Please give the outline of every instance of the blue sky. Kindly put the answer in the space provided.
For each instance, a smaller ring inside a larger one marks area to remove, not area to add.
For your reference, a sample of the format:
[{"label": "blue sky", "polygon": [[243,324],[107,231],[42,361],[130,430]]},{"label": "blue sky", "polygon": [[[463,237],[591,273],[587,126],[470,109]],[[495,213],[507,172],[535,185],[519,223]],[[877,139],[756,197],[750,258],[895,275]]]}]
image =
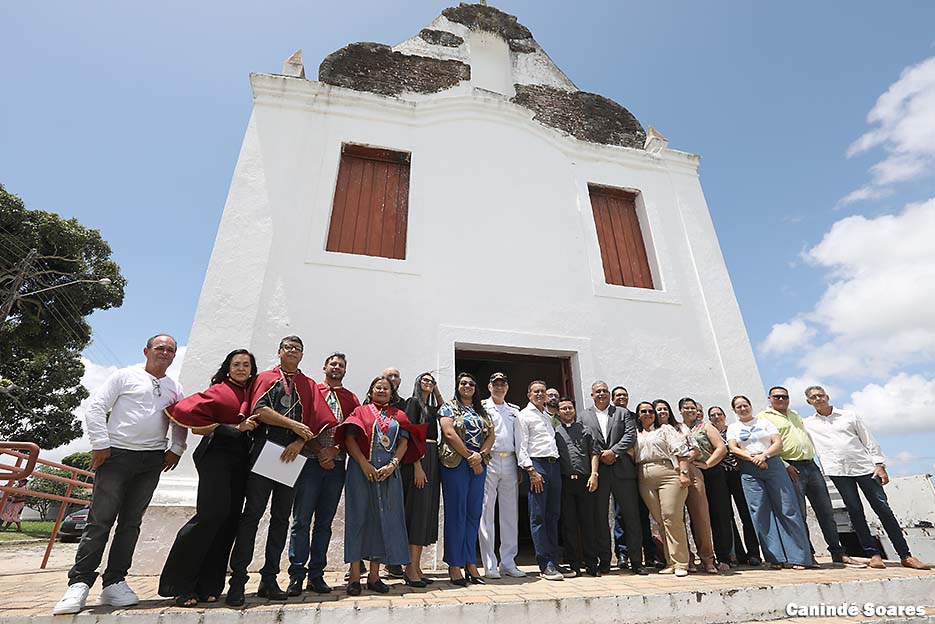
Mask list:
[{"label": "blue sky", "polygon": [[[935,60],[935,4],[903,2],[792,3],[708,2],[494,1],[490,4],[516,15],[579,88],[611,97],[669,137],[671,147],[702,154],[702,183],[765,384],[821,380],[833,388],[838,404],[853,403],[875,421],[889,455],[904,453],[899,471],[935,471],[935,327],[928,267],[935,265],[928,243],[935,202],[907,211],[906,205],[935,199]],[[398,42],[416,33],[449,4],[445,2],[226,2],[84,2],[2,3],[0,61],[4,78],[0,110],[0,181],[31,208],[54,211],[101,230],[129,282],[125,306],[91,317],[96,339],[85,355],[100,367],[138,362],[141,336],[167,330],[186,343],[202,281],[251,106],[248,72],[278,72],[284,59],[301,47],[310,78],[325,55],[352,41]],[[868,200],[841,202],[859,188]],[[876,103],[893,86],[891,98]]]}]

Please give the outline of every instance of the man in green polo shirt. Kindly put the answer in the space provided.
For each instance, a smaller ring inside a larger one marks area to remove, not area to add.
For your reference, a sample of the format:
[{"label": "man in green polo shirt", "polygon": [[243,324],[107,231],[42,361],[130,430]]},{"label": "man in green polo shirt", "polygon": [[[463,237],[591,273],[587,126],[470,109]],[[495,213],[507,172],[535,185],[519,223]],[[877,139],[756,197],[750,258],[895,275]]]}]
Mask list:
[{"label": "man in green polo shirt", "polygon": [[773,424],[779,431],[782,441],[782,449],[780,457],[786,465],[790,477],[794,484],[804,517],[806,510],[805,501],[807,497],[816,516],[834,563],[855,568],[867,567],[846,555],[837,531],[830,495],[820,469],[815,461],[815,448],[800,416],[793,410],[789,408],[789,391],[781,386],[775,386],[769,389],[768,399],[771,406],[758,414],[756,418],[764,418]]}]

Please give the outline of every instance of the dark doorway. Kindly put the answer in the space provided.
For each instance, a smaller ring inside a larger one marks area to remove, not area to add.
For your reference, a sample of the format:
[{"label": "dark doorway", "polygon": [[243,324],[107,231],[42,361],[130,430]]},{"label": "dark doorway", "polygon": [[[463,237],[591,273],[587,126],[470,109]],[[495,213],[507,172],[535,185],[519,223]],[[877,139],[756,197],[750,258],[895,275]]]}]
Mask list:
[{"label": "dark doorway", "polygon": [[[575,397],[570,357],[553,357],[486,351],[464,350],[457,349],[455,355],[456,373],[469,372],[477,378],[479,395],[483,398],[490,396],[487,388],[489,376],[495,372],[502,372],[507,375],[510,385],[506,400],[524,409],[528,402],[527,389],[529,382],[539,379],[545,382],[547,387],[559,389],[561,396]],[[520,565],[535,565],[536,561],[530,530],[527,498],[528,482],[524,475],[519,488],[518,515],[518,540],[519,550],[516,562]],[[499,534],[496,540],[496,546],[499,550]],[[495,526],[499,533],[499,519]]]},{"label": "dark doorway", "polygon": [[478,382],[480,395],[485,398],[490,395],[486,388],[490,375],[496,372],[504,372],[509,379],[510,387],[506,400],[523,408],[528,403],[527,388],[529,382],[538,379],[545,381],[548,387],[554,387],[564,396],[575,397],[570,357],[553,357],[483,351],[456,350],[455,357],[456,373],[469,372],[474,375]]}]

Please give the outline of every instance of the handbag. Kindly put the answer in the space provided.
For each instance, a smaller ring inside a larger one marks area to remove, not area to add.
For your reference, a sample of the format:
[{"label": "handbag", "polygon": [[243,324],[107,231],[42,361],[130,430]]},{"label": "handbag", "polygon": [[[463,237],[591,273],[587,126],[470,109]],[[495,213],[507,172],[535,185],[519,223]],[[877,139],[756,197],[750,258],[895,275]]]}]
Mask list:
[{"label": "handbag", "polygon": [[462,456],[455,451],[447,441],[442,438],[438,444],[438,453],[439,463],[446,468],[455,468],[459,466],[463,458]]}]

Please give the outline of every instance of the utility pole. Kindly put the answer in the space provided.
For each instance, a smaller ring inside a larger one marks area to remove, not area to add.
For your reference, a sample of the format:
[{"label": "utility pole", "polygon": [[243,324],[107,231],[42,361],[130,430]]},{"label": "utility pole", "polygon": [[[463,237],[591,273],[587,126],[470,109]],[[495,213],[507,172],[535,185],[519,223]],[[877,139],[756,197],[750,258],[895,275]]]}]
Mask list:
[{"label": "utility pole", "polygon": [[13,305],[19,297],[19,291],[27,276],[32,271],[32,264],[38,253],[36,249],[31,249],[21,261],[16,274],[11,281],[10,291],[9,295],[3,303],[3,310],[0,316],[0,323],[5,322],[11,312]]}]

